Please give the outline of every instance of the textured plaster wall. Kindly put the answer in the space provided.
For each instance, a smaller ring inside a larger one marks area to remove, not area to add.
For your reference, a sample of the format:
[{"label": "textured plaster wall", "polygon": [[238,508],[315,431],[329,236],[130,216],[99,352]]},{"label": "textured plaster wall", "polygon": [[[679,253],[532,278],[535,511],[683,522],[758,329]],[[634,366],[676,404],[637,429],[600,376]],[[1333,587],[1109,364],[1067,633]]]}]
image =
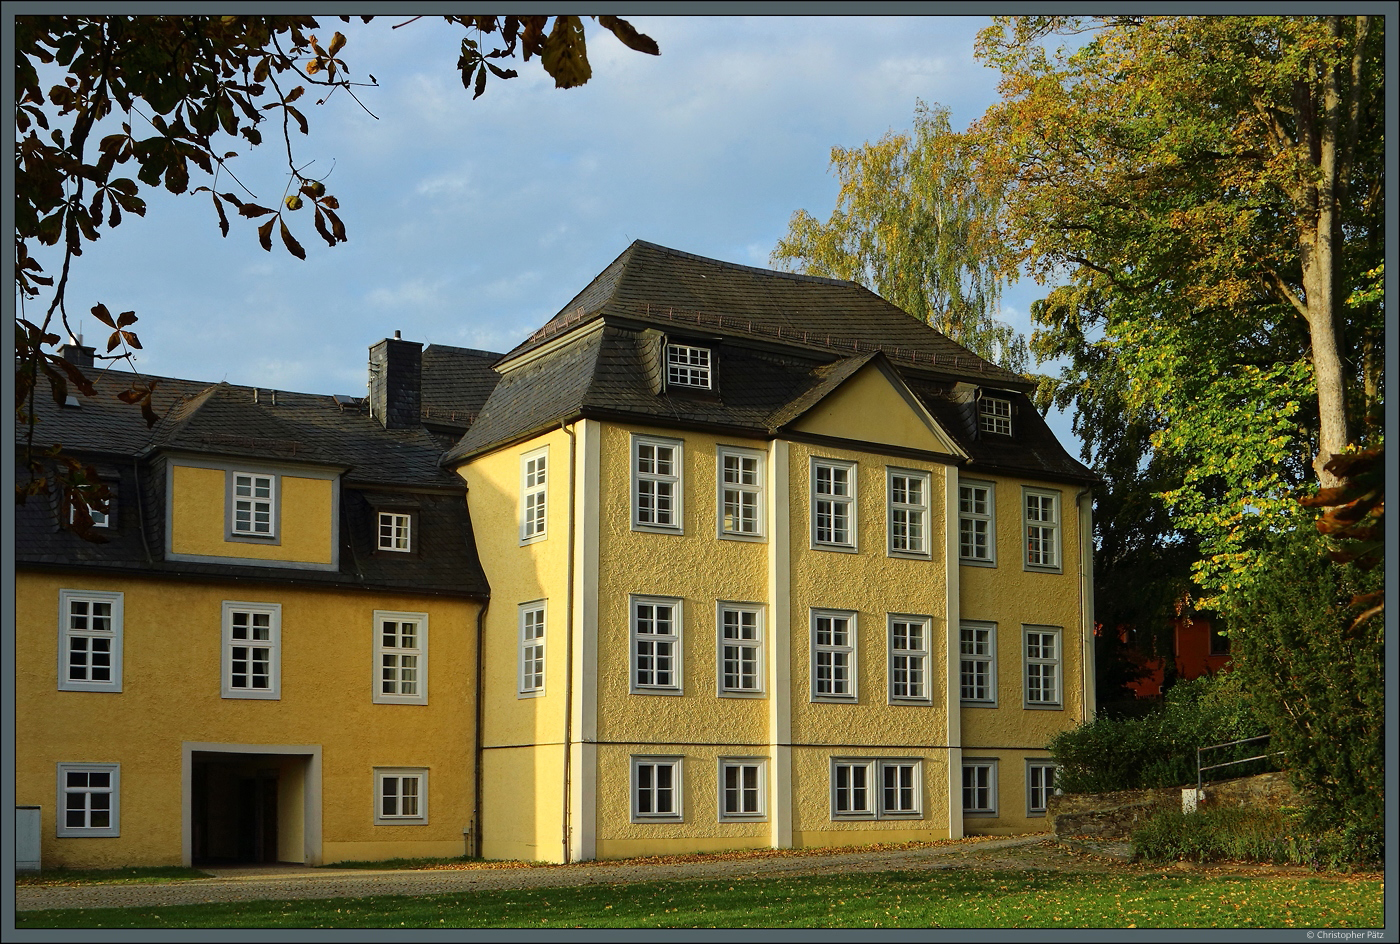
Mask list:
[{"label": "textured plaster wall", "polygon": [[[794,752],[794,833],[811,838],[823,833],[884,832],[920,828],[946,831],[946,713],[943,688],[946,672],[945,566],[940,552],[945,546],[944,465],[794,442],[790,447],[791,503],[791,614],[792,742],[818,746]],[[921,758],[924,778],[923,820],[833,821],[830,814],[830,758],[834,756]],[[811,609],[847,610],[856,612],[856,703],[812,702]],[[812,547],[811,459],[828,458],[855,462],[857,554],[818,549]],[[930,473],[928,543],[933,552],[928,559],[895,558],[887,554],[887,466]],[[929,704],[890,704],[888,668],[888,614],[928,616],[930,628]],[[881,439],[882,414],[867,416],[868,438]]]},{"label": "textured plaster wall", "polygon": [[[653,854],[701,848],[720,849],[767,847],[770,828],[768,822],[719,822],[718,759],[722,756],[766,756],[766,748],[748,749],[709,745],[689,745],[668,749],[646,742],[600,746],[598,753],[600,773],[598,780],[599,830],[598,851],[600,857]],[[683,755],[681,806],[684,822],[652,822],[630,823],[630,764],[632,755]],[[707,847],[696,842],[711,839]]]},{"label": "textured plaster wall", "polygon": [[[600,474],[598,735],[601,742],[636,742],[665,741],[763,744],[766,740],[767,700],[717,697],[716,600],[765,603],[767,546],[754,542],[722,540],[717,537],[716,448],[718,443],[761,449],[765,444],[687,434],[682,457],[684,534],[637,533],[631,530],[629,454],[631,430],[607,424],[602,427]],[[682,598],[682,695],[630,695],[630,597],[634,594]],[[639,432],[664,436],[663,431],[638,428]]]},{"label": "textured plaster wall", "polygon": [[[766,755],[768,699],[717,697],[716,601],[766,603],[767,544],[717,538],[717,446],[721,444],[764,450],[766,443],[685,433],[682,457],[683,535],[632,532],[630,498],[630,428],[602,425],[599,501],[598,738],[602,744],[622,742],[637,748],[599,748],[598,841],[632,838],[646,834],[712,836],[717,825],[713,813],[700,822],[687,818],[684,831],[674,824],[642,826],[629,824],[627,756],[634,752],[686,754],[688,790],[715,791],[716,769],[708,758],[725,754]],[[633,593],[682,598],[682,696],[630,694],[630,597]],[[637,432],[679,439],[665,430],[636,427]],[[656,744],[716,745],[712,747],[648,746]],[[765,830],[747,825],[755,836]]]},{"label": "textured plaster wall", "polygon": [[174,553],[326,564],[333,560],[332,522],[335,511],[332,480],[279,475],[280,494],[279,545],[225,540],[226,473],[221,470],[176,465],[173,469],[171,482],[172,496],[171,547]]},{"label": "textured plaster wall", "polygon": [[[493,594],[484,629],[483,658],[483,854],[490,857],[562,858],[563,775],[562,768],[566,696],[567,579],[569,547],[569,434],[558,429],[480,458],[458,469],[468,486],[468,500],[479,557]],[[544,695],[521,698],[518,693],[520,604],[543,600],[546,607],[546,658]],[[546,536],[523,545],[520,538],[522,457],[547,446]]]},{"label": "textured plaster wall", "polygon": [[[870,454],[793,442],[790,452],[791,490],[791,670],[793,682],[793,739],[795,743],[946,746],[946,721],[942,695],[946,672],[945,567],[938,550],[944,548],[943,465],[904,459],[893,460]],[[856,461],[857,554],[812,548],[811,538],[810,466],[812,457]],[[856,614],[856,703],[816,703],[811,701],[811,609],[853,610]],[[928,559],[891,558],[886,551],[886,466],[925,471],[930,474],[929,544],[936,552]],[[927,616],[930,622],[930,703],[926,705],[890,705],[888,694],[888,614]]]},{"label": "textured plaster wall", "polygon": [[911,404],[878,367],[871,364],[856,373],[794,424],[794,429],[864,442],[874,442],[941,453],[951,453],[948,442],[930,428],[921,408]]},{"label": "textured plaster wall", "polygon": [[[991,482],[995,489],[995,567],[962,565],[960,575],[962,620],[996,622],[997,706],[965,704],[962,709],[963,758],[998,758],[998,813],[996,817],[969,815],[964,819],[969,835],[1045,830],[1045,816],[1027,816],[1025,758],[1049,759],[1044,747],[1055,733],[1077,725],[1084,716],[1082,627],[1080,605],[1078,488],[1071,485],[1033,482],[963,470],[962,481]],[[1062,704],[1059,709],[1027,708],[1024,695],[1025,676],[1023,626],[1029,624],[1060,627]],[[1031,572],[1024,567],[1023,492],[1024,485],[1060,494],[1060,573]]]},{"label": "textured plaster wall", "polygon": [[[471,812],[472,667],[477,605],[466,601],[242,584],[232,588],[210,583],[21,572],[18,576],[16,686],[20,723],[16,731],[16,802],[43,807],[44,862],[65,867],[172,864],[181,862],[181,742],[321,746],[324,859],[372,858],[376,842],[426,855],[449,844],[457,851]],[[121,591],[124,595],[123,691],[119,693],[57,691],[59,589]],[[281,700],[221,699],[221,601],[281,603]],[[374,609],[429,613],[428,705],[384,705],[372,703]],[[111,838],[55,838],[56,763],[120,763],[120,837]],[[374,825],[373,769],[377,766],[429,768],[429,823],[425,825]]]},{"label": "textured plaster wall", "polygon": [[[947,838],[947,751],[925,747],[916,749],[859,746],[841,747],[822,745],[793,750],[794,845],[798,847],[900,841],[907,839]],[[922,817],[917,819],[833,819],[831,813],[830,772],[832,757],[922,759]]]},{"label": "textured plaster wall", "polygon": [[[1041,748],[1054,733],[1077,724],[1083,717],[1082,639],[1079,593],[1079,523],[1073,486],[1036,483],[1036,487],[1058,492],[1061,498],[1061,573],[1032,572],[1024,569],[1022,482],[1006,477],[963,475],[963,479],[994,482],[996,506],[996,567],[961,566],[961,619],[996,623],[997,708],[964,705],[962,721],[963,749],[1014,747]],[[1049,625],[1061,629],[1062,709],[1025,708],[1023,624]]]}]

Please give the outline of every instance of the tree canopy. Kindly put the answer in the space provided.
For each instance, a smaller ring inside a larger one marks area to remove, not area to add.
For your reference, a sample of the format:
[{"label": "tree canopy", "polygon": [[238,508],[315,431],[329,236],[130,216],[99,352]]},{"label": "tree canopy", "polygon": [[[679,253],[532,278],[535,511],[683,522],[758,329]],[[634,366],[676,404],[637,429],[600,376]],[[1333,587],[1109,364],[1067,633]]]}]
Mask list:
[{"label": "tree canopy", "polygon": [[[979,57],[1003,71],[1002,98],[972,131],[979,142],[979,169],[1003,195],[1002,235],[1018,263],[1042,279],[1064,282],[1038,309],[1039,347],[1081,352],[1058,380],[1078,406],[1080,435],[1106,449],[1119,438],[1117,413],[1145,426],[1154,453],[1174,460],[1177,479],[1163,493],[1175,525],[1201,538],[1203,556],[1195,575],[1211,593],[1232,593],[1247,584],[1262,536],[1296,522],[1300,487],[1339,484],[1327,464],[1351,445],[1377,442],[1384,300],[1376,289],[1382,273],[1383,23],[1366,17],[1003,17],[979,37]],[[1095,349],[1114,357],[1114,372],[1093,369]],[[1069,36],[1080,44],[1072,50],[1049,45]]]},{"label": "tree canopy", "polygon": [[[74,529],[92,538],[89,501],[102,508],[106,490],[84,466],[51,446],[45,456],[59,461],[52,473],[35,451],[32,400],[42,379],[59,404],[72,387],[91,397],[96,391],[84,374],[52,351],[63,333],[73,336],[66,296],[69,274],[85,245],[119,226],[126,214],[145,215],[144,189],[161,187],[174,194],[207,194],[222,234],[228,236],[231,218],[256,222],[256,238],[270,252],[275,238],[288,253],[305,259],[304,232],[308,227],[331,247],[348,240],[338,199],[295,158],[294,138],[310,133],[309,104],[323,105],[338,95],[360,102],[364,89],[378,84],[367,70],[352,77],[342,32],[328,34],[310,16],[50,16],[16,17],[15,207],[17,415],[27,432],[28,481],[17,485],[18,501],[49,487],[51,474],[62,492]],[[484,93],[489,76],[504,80],[518,76],[510,61],[535,59],[560,89],[583,85],[592,75],[580,16],[444,16],[465,32],[456,66],[474,99]],[[265,207],[238,195],[247,192],[232,170],[239,151],[262,146],[269,124],[273,135],[266,143],[286,150],[287,182],[280,201]],[[99,358],[118,361],[140,347],[134,310],[114,314],[100,301],[90,312],[112,331]],[[597,22],[632,49],[657,56],[657,43],[615,16],[596,16]],[[154,383],[137,380],[120,398],[141,407],[150,425],[157,419],[149,404]],[[35,256],[40,246],[58,247],[62,259],[56,273],[46,272]]]},{"label": "tree canopy", "polygon": [[830,164],[841,185],[835,209],[825,224],[802,209],[793,213],[788,232],[770,255],[774,264],[791,270],[859,282],[981,356],[1019,373],[1028,370],[1027,343],[1011,326],[995,318],[1003,279],[995,230],[999,201],[974,175],[974,155],[965,138],[951,131],[947,108],[919,103],[916,109],[912,133],[888,133],[877,142],[858,148],[833,147]]}]

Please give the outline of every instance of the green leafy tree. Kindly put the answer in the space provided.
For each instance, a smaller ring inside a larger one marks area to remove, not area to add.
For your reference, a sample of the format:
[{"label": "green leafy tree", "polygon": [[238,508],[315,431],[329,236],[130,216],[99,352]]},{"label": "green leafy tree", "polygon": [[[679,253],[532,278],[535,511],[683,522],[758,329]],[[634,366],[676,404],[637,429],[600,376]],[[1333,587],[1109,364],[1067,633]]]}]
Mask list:
[{"label": "green leafy tree", "polygon": [[[1081,458],[1103,478],[1094,495],[1095,618],[1104,627],[1099,634],[1105,671],[1123,662],[1116,646],[1120,630],[1132,633],[1133,647],[1144,656],[1162,659],[1167,683],[1175,679],[1174,622],[1193,595],[1191,568],[1200,557],[1200,539],[1176,523],[1162,495],[1181,487],[1187,465],[1180,457],[1152,448],[1152,438],[1163,430],[1162,417],[1149,405],[1133,405],[1123,358],[1130,354],[1104,338],[1107,299],[1098,279],[1087,284],[1058,287],[1045,299],[1032,304],[1031,314],[1036,326],[1030,348],[1040,362],[1051,361],[1062,364],[1057,376],[1042,375],[1036,394],[1038,407],[1073,411],[1073,429],[1081,444]],[[1124,682],[1121,672],[1101,677],[1100,704],[1110,705]]]},{"label": "green leafy tree", "polygon": [[[1384,298],[1363,291],[1373,285],[1383,242],[1383,23],[1364,17],[1238,17],[1024,18],[1000,21],[979,37],[979,56],[1003,71],[1002,98],[975,129],[980,143],[979,167],[1005,194],[1003,234],[1016,257],[1037,277],[1069,280],[1064,305],[1093,295],[1085,341],[1116,348],[1127,408],[1150,423],[1152,448],[1179,461],[1180,483],[1163,493],[1176,526],[1200,537],[1203,557],[1194,574],[1213,596],[1246,591],[1260,542],[1271,531],[1294,527],[1301,513],[1293,497],[1305,483],[1338,484],[1326,464],[1355,438],[1375,435],[1358,420],[1372,412],[1381,389],[1376,351],[1382,338]],[[1047,49],[1047,41],[1069,34],[1080,43],[1074,51]]]},{"label": "green leafy tree", "polygon": [[995,228],[999,202],[997,193],[986,190],[973,174],[974,155],[965,138],[951,131],[947,108],[919,103],[916,109],[912,133],[891,133],[860,148],[832,148],[831,167],[842,184],[835,209],[825,224],[802,209],[792,215],[788,232],[771,254],[772,263],[790,270],[859,282],[981,356],[1020,373],[1029,368],[1025,338],[995,317],[1003,280]]},{"label": "green leafy tree", "polygon": [[1377,604],[1384,585],[1380,569],[1328,561],[1323,540],[1306,529],[1275,535],[1267,548],[1268,564],[1250,595],[1231,604],[1226,613],[1231,625],[1249,627],[1232,638],[1240,681],[1253,693],[1257,711],[1274,733],[1274,748],[1285,750],[1291,776],[1309,800],[1309,814],[1315,828],[1336,828],[1351,824],[1379,835],[1384,823],[1385,717],[1384,623]]},{"label": "green leafy tree", "polygon": [[[118,227],[127,214],[145,215],[144,190],[161,187],[174,194],[207,194],[222,233],[228,236],[231,216],[254,223],[261,247],[271,252],[275,237],[292,256],[306,258],[297,230],[309,227],[331,247],[348,240],[337,199],[295,159],[294,137],[309,134],[308,104],[324,105],[338,94],[358,101],[363,89],[378,84],[371,74],[353,80],[345,55],[346,37],[338,31],[327,37],[316,19],[308,16],[52,16],[17,16],[15,32],[17,90],[15,171],[16,371],[18,420],[28,431],[25,448],[30,477],[18,486],[17,500],[42,491],[55,479],[78,532],[93,539],[88,504],[102,507],[108,495],[91,471],[56,447],[35,450],[32,401],[42,380],[60,404],[71,386],[89,397],[96,393],[86,376],[52,352],[63,331],[72,336],[66,293],[69,275],[85,244]],[[591,76],[581,17],[513,16],[444,16],[445,21],[466,31],[456,66],[473,98],[482,95],[490,75],[503,80],[518,76],[509,61],[535,59],[560,89],[583,85]],[[273,146],[285,147],[288,179],[280,200],[264,207],[237,194],[248,193],[231,169],[238,149],[259,147],[270,124]],[[113,315],[101,301],[90,312],[111,330],[102,359],[120,360],[141,347],[132,310]],[[615,16],[597,16],[598,23],[631,48],[657,56],[657,43]],[[150,404],[153,383],[137,380],[120,398],[141,408],[149,424],[157,421]],[[47,273],[34,255],[40,246],[59,247],[58,273]]]}]

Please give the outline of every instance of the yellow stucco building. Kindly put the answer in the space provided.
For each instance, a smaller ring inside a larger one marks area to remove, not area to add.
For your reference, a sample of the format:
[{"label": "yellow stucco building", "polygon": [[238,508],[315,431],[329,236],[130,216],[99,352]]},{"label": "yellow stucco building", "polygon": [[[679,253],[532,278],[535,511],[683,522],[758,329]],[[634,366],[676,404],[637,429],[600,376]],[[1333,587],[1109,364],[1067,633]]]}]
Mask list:
[{"label": "yellow stucco building", "polygon": [[361,401],[166,380],[156,428],[108,407],[45,407],[44,420],[76,440],[117,492],[98,546],[52,524],[52,508],[29,507],[20,523],[18,802],[42,807],[45,863],[72,865],[243,860],[313,862],[464,853],[556,861],[748,847],[797,847],[1039,831],[1054,778],[1046,741],[1092,714],[1090,472],[1067,455],[1027,400],[1031,382],[980,359],[856,284],[730,265],[638,241],[524,343],[504,356],[388,339],[371,348],[370,396]]},{"label": "yellow stucco building", "polygon": [[492,595],[483,635],[482,850],[486,856],[562,861],[745,847],[797,847],[1042,830],[1054,771],[1044,745],[1053,734],[1092,715],[1090,472],[1066,454],[1027,400],[1030,382],[980,359],[853,283],[751,269],[636,242],[532,337],[497,362],[500,379],[470,430],[443,460],[465,480],[480,558]]}]

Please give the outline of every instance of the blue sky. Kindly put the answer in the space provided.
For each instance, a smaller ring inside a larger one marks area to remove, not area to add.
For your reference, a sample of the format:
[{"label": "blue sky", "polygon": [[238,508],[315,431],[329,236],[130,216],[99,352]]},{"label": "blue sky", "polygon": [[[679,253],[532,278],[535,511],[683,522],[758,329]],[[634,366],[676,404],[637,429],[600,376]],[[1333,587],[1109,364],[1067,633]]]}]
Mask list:
[{"label": "blue sky", "polygon": [[[299,231],[308,259],[259,248],[252,225],[235,218],[230,236],[221,239],[208,197],[152,193],[146,218],[129,217],[77,259],[68,304],[91,340],[102,335],[87,309],[100,300],[113,312],[135,309],[143,344],[136,366],[144,373],[325,393],[364,394],[367,346],[397,330],[410,340],[506,351],[547,320],[635,238],[742,264],[769,266],[769,254],[799,207],[824,220],[833,208],[838,185],[828,169],[831,146],[855,147],[911,125],[917,99],[948,105],[956,129],[976,119],[996,98],[997,73],[974,60],[973,41],[986,19],[974,17],[628,17],[634,26],[658,40],[661,57],[636,54],[593,25],[587,38],[594,79],[579,89],[558,90],[533,60],[473,102],[455,69],[462,30],[428,18],[391,30],[406,17],[382,17],[365,26],[322,17],[321,39],[341,29],[352,79],[378,78],[379,87],[360,92],[374,119],[343,94],[306,109],[312,135],[293,137],[297,156],[340,199],[350,242],[328,249],[305,218]],[[277,204],[286,182],[285,156],[277,145],[252,151],[232,142],[234,172],[261,205]],[[1003,318],[1029,333],[1028,308],[1046,290],[1023,279],[1003,296]],[[1073,453],[1067,417],[1051,421]],[[218,190],[238,189],[225,177]]]}]

